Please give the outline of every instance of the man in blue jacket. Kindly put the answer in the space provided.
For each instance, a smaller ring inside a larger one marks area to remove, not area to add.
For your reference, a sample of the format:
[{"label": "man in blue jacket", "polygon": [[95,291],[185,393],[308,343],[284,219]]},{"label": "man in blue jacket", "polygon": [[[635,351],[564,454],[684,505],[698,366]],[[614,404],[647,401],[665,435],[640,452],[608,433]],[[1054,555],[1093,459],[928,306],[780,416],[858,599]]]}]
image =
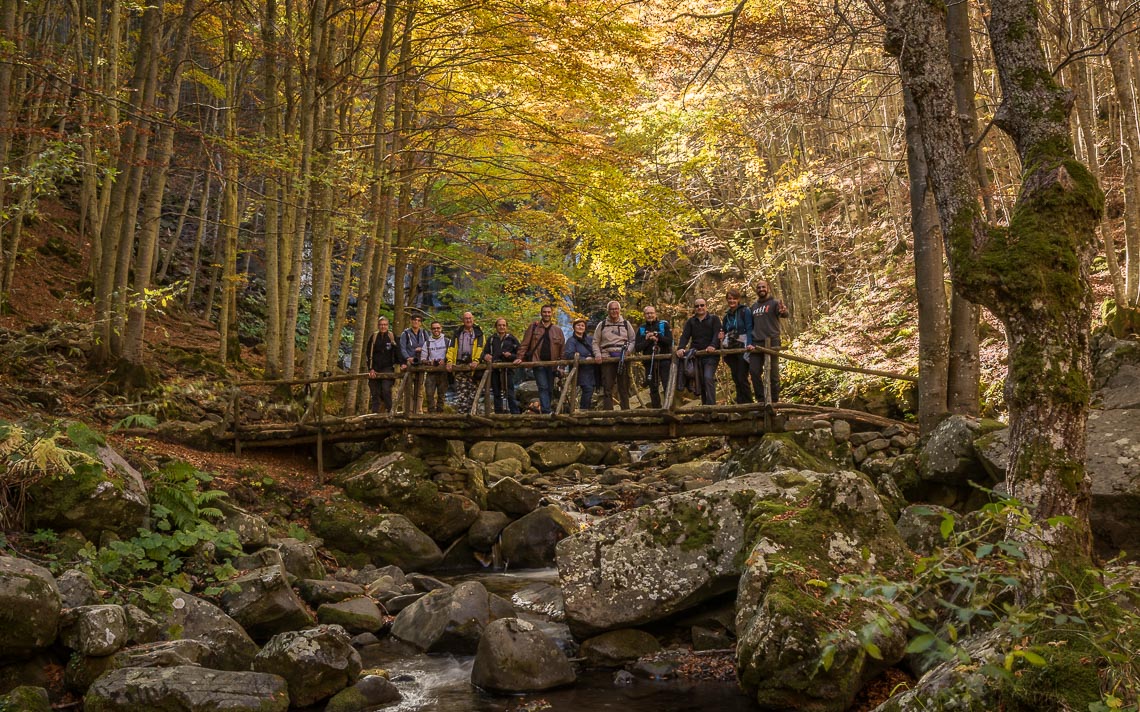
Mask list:
[{"label": "man in blue jacket", "polygon": [[[756,283],[757,300],[751,307],[753,323],[753,344],[748,348],[765,347],[776,351],[781,347],[780,334],[781,329],[779,320],[788,316],[788,310],[784,303],[771,295],[769,283],[765,280],[761,280]],[[766,403],[778,402],[779,394],[779,374],[778,357],[774,354],[757,352],[750,354],[749,368],[753,387],[758,401]],[[763,377],[766,364],[768,368],[767,380]]]}]

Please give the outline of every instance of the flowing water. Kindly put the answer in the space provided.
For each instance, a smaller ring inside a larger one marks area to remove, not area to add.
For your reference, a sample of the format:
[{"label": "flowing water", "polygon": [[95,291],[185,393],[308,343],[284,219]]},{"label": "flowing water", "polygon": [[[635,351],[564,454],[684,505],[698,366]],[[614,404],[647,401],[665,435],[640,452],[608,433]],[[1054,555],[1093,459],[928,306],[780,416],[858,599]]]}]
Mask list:
[{"label": "flowing water", "polygon": [[[734,682],[702,682],[633,680],[627,683],[615,682],[614,671],[590,671],[580,674],[576,684],[564,689],[506,697],[487,695],[470,684],[473,656],[425,655],[391,639],[362,650],[365,669],[385,669],[404,697],[400,703],[383,708],[385,712],[556,712],[740,712],[755,709],[753,701],[741,693]],[[484,573],[460,577],[451,581],[478,580],[490,591],[520,603],[518,592],[557,584],[557,572],[553,569],[511,573]],[[531,596],[525,612],[520,609],[520,616],[548,629],[557,641],[559,629],[565,630],[565,625],[540,615]]]}]

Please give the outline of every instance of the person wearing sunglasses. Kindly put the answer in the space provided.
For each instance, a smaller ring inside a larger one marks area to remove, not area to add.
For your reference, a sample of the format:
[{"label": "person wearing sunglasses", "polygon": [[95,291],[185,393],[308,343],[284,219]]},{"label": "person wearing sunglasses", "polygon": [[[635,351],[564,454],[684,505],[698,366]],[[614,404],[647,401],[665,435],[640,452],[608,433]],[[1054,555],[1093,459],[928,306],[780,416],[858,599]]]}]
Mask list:
[{"label": "person wearing sunglasses", "polygon": [[707,302],[703,297],[694,301],[694,314],[685,323],[676,354],[680,358],[684,358],[686,349],[690,348],[698,354],[698,381],[703,405],[716,405],[716,386],[715,375],[719,360],[717,352],[718,339],[721,338],[722,326],[719,318],[708,311]]}]

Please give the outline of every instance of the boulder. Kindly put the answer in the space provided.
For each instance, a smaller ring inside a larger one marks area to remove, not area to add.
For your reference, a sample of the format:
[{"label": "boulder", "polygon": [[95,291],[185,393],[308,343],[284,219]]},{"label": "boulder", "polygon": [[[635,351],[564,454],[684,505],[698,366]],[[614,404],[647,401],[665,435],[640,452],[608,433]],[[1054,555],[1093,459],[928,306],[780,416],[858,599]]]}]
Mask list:
[{"label": "boulder", "polygon": [[208,421],[198,422],[190,422],[179,420],[162,421],[149,430],[147,437],[164,442],[188,446],[203,451],[215,451],[219,449],[220,436],[224,428],[218,423]]},{"label": "boulder", "polygon": [[520,484],[513,478],[508,477],[501,479],[489,488],[487,495],[487,509],[518,517],[528,514],[538,507],[542,498],[541,492],[537,489]]},{"label": "boulder", "polygon": [[512,459],[520,463],[523,468],[528,468],[531,464],[530,454],[521,445],[511,442],[500,442],[484,441],[472,445],[467,455],[472,459],[487,464],[495,463],[508,459]]},{"label": "boulder", "polygon": [[292,589],[281,567],[274,566],[255,570],[229,581],[221,597],[222,608],[255,639],[266,639],[276,634],[312,625],[313,621],[304,603]]},{"label": "boulder", "polygon": [[367,712],[401,700],[402,696],[396,686],[386,678],[378,675],[368,675],[361,678],[354,684],[339,692],[330,699],[325,707],[325,712]]},{"label": "boulder", "polygon": [[468,530],[468,543],[476,551],[489,552],[498,540],[500,533],[512,521],[508,515],[498,511],[485,511],[479,513],[478,517]]},{"label": "boulder", "polygon": [[76,464],[68,477],[45,477],[28,487],[26,515],[29,529],[48,528],[60,531],[75,528],[91,541],[98,541],[105,530],[124,538],[135,537],[139,528],[146,526],[150,513],[150,505],[142,475],[113,450],[104,445],[92,443],[79,448],[93,454],[93,462]]},{"label": "boulder", "polygon": [[364,595],[366,590],[361,585],[344,581],[303,579],[297,582],[296,586],[301,596],[307,603],[317,606],[327,603],[333,603]]},{"label": "boulder", "polygon": [[1123,551],[1132,557],[1140,556],[1140,407],[1127,409],[1090,410],[1087,428],[1088,442],[1085,465],[1091,478],[1092,496],[1090,520],[1098,552],[1107,559]]},{"label": "boulder", "polygon": [[580,442],[536,442],[528,448],[531,462],[540,471],[547,472],[576,463],[586,452],[585,446]]},{"label": "boulder", "polygon": [[921,556],[928,556],[946,543],[940,529],[946,515],[955,516],[952,510],[936,505],[913,505],[904,509],[897,522],[896,527],[901,538],[910,549]]},{"label": "boulder", "polygon": [[821,472],[833,472],[841,468],[849,467],[851,462],[851,445],[845,440],[836,440],[830,428],[818,428],[806,430],[777,433],[766,433],[757,444],[733,454],[722,463],[719,478],[724,479],[754,472],[770,472],[780,468],[800,469]]},{"label": "boulder", "polygon": [[565,605],[560,589],[556,586],[540,582],[536,582],[516,591],[511,598],[511,602],[517,609],[534,613],[555,622],[561,622],[565,620]]},{"label": "boulder", "polygon": [[81,606],[92,605],[99,603],[101,599],[90,577],[83,571],[76,569],[69,569],[56,578],[56,582],[63,608],[73,608]]},{"label": "boulder", "polygon": [[722,449],[724,444],[723,437],[708,436],[659,442],[650,446],[643,454],[640,461],[645,464],[660,467],[666,467],[671,464],[691,461]]},{"label": "boulder", "polygon": [[61,599],[55,580],[48,570],[22,559],[0,556],[0,661],[22,657],[34,650],[46,647],[54,641],[57,635],[61,611]]},{"label": "boulder", "polygon": [[573,684],[576,678],[573,668],[565,655],[551,639],[533,624],[516,618],[507,618],[494,621],[488,625],[478,645],[471,675],[471,683],[487,691],[509,694],[540,691]]},{"label": "boulder", "polygon": [[251,513],[223,499],[219,502],[218,507],[225,517],[218,530],[228,530],[234,532],[243,550],[250,551],[262,548],[269,544],[269,527],[266,521],[261,517]]},{"label": "boulder", "polygon": [[211,654],[202,662],[205,666],[222,670],[246,671],[258,651],[258,647],[242,627],[219,608],[210,603],[175,589],[165,589],[171,599],[156,607],[154,612],[165,632],[172,639],[191,639],[200,641],[209,647]]},{"label": "boulder", "polygon": [[448,589],[438,589],[423,596],[396,615],[391,631],[392,636],[409,643],[424,652],[448,652],[460,654],[471,654],[475,652],[479,639],[488,623],[498,618],[515,616],[510,604],[489,593],[481,583],[469,581]]},{"label": "boulder", "polygon": [[565,540],[557,545],[557,563],[570,628],[583,637],[613,629],[637,626],[670,616],[718,595],[735,590],[749,546],[746,534],[752,521],[767,511],[783,511],[794,499],[799,488],[809,481],[806,475],[793,471],[743,476],[694,491],[664,497],[636,510],[618,513]]},{"label": "boulder", "polygon": [[1102,334],[1094,339],[1093,351],[1094,387],[1098,390],[1092,398],[1098,407],[1105,410],[1118,409],[1140,409],[1140,342],[1135,339],[1116,339],[1106,334]]},{"label": "boulder", "polygon": [[716,478],[721,470],[721,463],[707,460],[697,460],[689,462],[672,464],[657,474],[674,487],[680,487],[688,480],[705,480],[706,484]]},{"label": "boulder", "polygon": [[351,634],[379,631],[383,627],[384,619],[383,615],[379,608],[371,598],[362,596],[334,603],[327,603],[320,606],[317,611],[317,618],[320,623],[340,625]]},{"label": "boulder", "polygon": [[630,628],[607,632],[583,641],[580,650],[580,656],[586,659],[587,663],[592,667],[617,668],[644,656],[660,652],[663,648],[659,642],[652,634],[639,630]]},{"label": "boulder", "polygon": [[64,611],[60,629],[60,639],[63,644],[80,655],[95,656],[105,656],[114,653],[125,645],[128,637],[126,618],[123,608],[117,605],[93,605],[74,608]]},{"label": "boulder", "polygon": [[157,642],[164,639],[164,632],[160,623],[145,611],[134,604],[125,604],[123,608],[127,626],[128,644],[140,644]]},{"label": "boulder", "polygon": [[501,554],[504,562],[512,568],[540,568],[552,566],[555,561],[555,552],[558,542],[578,531],[579,527],[569,516],[556,506],[550,505],[534,511],[508,525],[501,533]]},{"label": "boulder", "polygon": [[[832,597],[816,581],[833,581],[845,574],[883,575],[890,578],[903,576],[911,557],[868,479],[852,471],[827,474],[801,473],[808,481],[794,490],[794,497],[768,513],[756,530],[759,538],[753,543],[736,593],[736,665],[740,686],[764,709],[792,708],[822,712],[840,712],[849,708],[865,683],[902,658],[907,644],[907,623],[871,597]],[[835,655],[831,666],[824,670],[819,663],[828,644]],[[879,648],[878,656],[869,655],[860,635]],[[886,625],[869,625],[878,618],[887,621]]]},{"label": "boulder", "polygon": [[437,541],[450,541],[470,526],[479,510],[478,505],[468,498],[458,494],[440,492],[439,488],[432,480],[424,462],[402,451],[370,455],[355,463],[338,475],[335,481],[352,499],[369,504],[380,505],[392,512],[404,515],[416,526]]},{"label": "boulder", "polygon": [[325,579],[326,571],[321,561],[314,545],[291,538],[287,538],[276,541],[274,545],[280,554],[282,563],[286,571],[291,575],[299,579]]},{"label": "boulder", "polygon": [[21,686],[14,689],[5,695],[0,695],[0,710],[16,712],[52,712],[52,707],[47,690],[41,687]]},{"label": "boulder", "polygon": [[193,666],[178,666],[166,668],[123,668],[111,672],[95,681],[84,698],[84,709],[88,712],[137,712],[141,710],[166,710],[184,712],[286,712],[290,703],[286,681],[279,676],[254,672],[239,672],[214,670]]},{"label": "boulder", "polygon": [[434,541],[401,514],[378,514],[350,500],[336,498],[315,503],[310,518],[314,531],[325,540],[326,544],[348,553],[365,553],[377,567],[392,564],[406,570],[421,570],[430,568],[442,561],[443,553]]},{"label": "boulder", "polygon": [[287,682],[290,703],[297,707],[308,706],[335,694],[354,682],[362,671],[362,662],[359,653],[351,646],[350,636],[338,625],[322,625],[312,629],[282,633],[273,637],[254,658],[253,670],[283,677]]},{"label": "boulder", "polygon": [[494,483],[505,477],[519,478],[523,475],[525,468],[521,462],[512,458],[509,458],[485,465],[486,479],[487,483]]},{"label": "boulder", "polygon": [[156,642],[123,649],[109,656],[94,656],[72,655],[65,670],[65,681],[67,688],[80,694],[84,694],[96,679],[115,669],[141,667],[173,667],[183,665],[200,665],[211,656],[210,650],[205,644],[195,640],[177,640]]},{"label": "boulder", "polygon": [[940,483],[962,487],[968,486],[971,481],[986,484],[993,482],[978,458],[973,444],[976,439],[1003,426],[995,421],[980,421],[960,415],[951,415],[936,426],[919,451],[919,476],[923,481]]}]

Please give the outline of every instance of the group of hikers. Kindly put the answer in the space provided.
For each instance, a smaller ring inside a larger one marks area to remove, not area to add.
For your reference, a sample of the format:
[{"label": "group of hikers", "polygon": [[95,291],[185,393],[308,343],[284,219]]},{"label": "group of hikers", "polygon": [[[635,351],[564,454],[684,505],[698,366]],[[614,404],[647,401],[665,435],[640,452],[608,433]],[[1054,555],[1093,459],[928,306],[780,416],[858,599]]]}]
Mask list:
[{"label": "group of hikers", "polygon": [[[538,393],[537,412],[551,414],[558,371],[557,361],[578,361],[577,383],[580,409],[591,409],[596,389],[602,388],[602,409],[613,410],[615,397],[624,411],[630,408],[631,381],[624,357],[635,354],[646,356],[645,381],[653,408],[662,408],[662,394],[669,380],[672,355],[682,358],[691,391],[700,395],[703,405],[716,405],[716,372],[723,350],[735,350],[723,355],[735,387],[735,403],[777,402],[779,390],[779,366],[774,351],[780,348],[780,319],[789,316],[785,304],[772,295],[767,280],[754,284],[757,300],[750,306],[743,302],[743,291],[734,287],[726,291],[727,310],[722,318],[708,312],[708,300],[697,297],[679,339],[675,341],[668,321],[658,318],[655,306],[643,307],[643,321],[635,327],[623,314],[620,302],[608,302],[606,316],[590,333],[586,319],[575,320],[568,338],[554,320],[555,306],[543,305],[538,319],[528,326],[521,340],[510,333],[506,318],[497,318],[493,334],[487,337],[468,311],[450,338],[444,335],[442,322],[432,321],[425,331],[421,314],[412,314],[409,326],[396,338],[386,317],[381,317],[365,348],[365,365],[369,373],[370,407],[375,414],[393,410],[393,373],[417,366],[441,367],[411,378],[406,403],[408,413],[443,412],[445,394],[453,380],[458,412],[468,412],[478,393],[473,370],[481,363],[531,364]],[[514,369],[505,368],[492,371],[491,386],[495,413],[522,413],[515,394]]]}]

